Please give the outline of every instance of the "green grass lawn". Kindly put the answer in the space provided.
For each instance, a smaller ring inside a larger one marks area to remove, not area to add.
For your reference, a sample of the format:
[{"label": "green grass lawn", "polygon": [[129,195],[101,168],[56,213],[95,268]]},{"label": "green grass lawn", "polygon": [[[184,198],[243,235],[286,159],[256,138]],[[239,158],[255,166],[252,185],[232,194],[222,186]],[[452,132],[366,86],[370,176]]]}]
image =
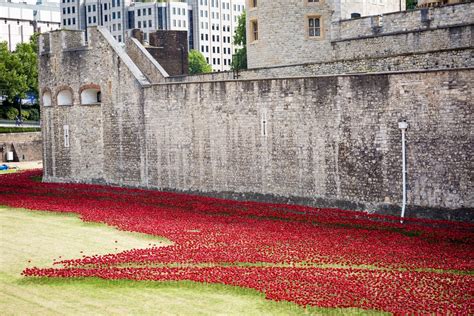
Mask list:
[{"label": "green grass lawn", "polygon": [[46,279],[24,278],[20,274],[25,267],[51,267],[54,261],[76,258],[86,255],[113,253],[133,248],[145,248],[151,245],[169,245],[170,241],[142,234],[126,232],[101,224],[83,222],[76,215],[7,208],[0,206],[0,310],[2,315],[108,315],[113,314],[196,315],[291,315],[314,314],[366,314],[362,311],[353,309],[306,309],[290,303],[268,301],[257,291],[221,285],[210,285],[187,282],[141,282],[122,280],[114,281],[91,278],[87,279]]},{"label": "green grass lawn", "polygon": [[37,132],[41,131],[41,128],[29,127],[0,127],[0,133],[16,133],[33,132]]}]

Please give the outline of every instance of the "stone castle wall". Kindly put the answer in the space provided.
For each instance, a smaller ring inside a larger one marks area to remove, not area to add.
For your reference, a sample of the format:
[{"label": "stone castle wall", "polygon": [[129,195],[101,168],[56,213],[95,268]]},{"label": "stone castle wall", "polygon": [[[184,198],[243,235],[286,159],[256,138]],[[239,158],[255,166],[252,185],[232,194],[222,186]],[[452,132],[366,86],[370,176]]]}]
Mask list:
[{"label": "stone castle wall", "polygon": [[[155,85],[145,90],[145,107],[147,150],[147,186],[204,193],[215,192],[234,192],[247,198],[255,196],[295,197],[298,202],[376,211],[387,209],[396,210],[401,198],[401,135],[397,122],[402,119],[409,121],[408,142],[409,189],[408,202],[410,209],[435,208],[459,209],[472,207],[469,197],[469,158],[471,138],[470,129],[472,100],[472,71],[411,72],[406,73],[319,77],[295,79],[282,79]],[[450,217],[449,211],[443,215]]]},{"label": "stone castle wall", "polygon": [[[44,149],[44,181],[101,183],[192,192],[211,195],[299,203],[398,214],[401,201],[401,134],[396,123],[405,118],[410,126],[407,135],[408,171],[408,215],[472,220],[473,201],[470,196],[472,143],[472,61],[462,61],[472,55],[472,48],[447,49],[436,52],[399,54],[370,58],[363,55],[353,59],[280,67],[256,69],[241,73],[238,81],[230,73],[170,78],[152,61],[137,41],[127,43],[129,55],[105,31],[99,28],[93,30],[86,46],[77,34],[60,31],[41,36],[40,85],[42,93],[50,91],[53,101],[51,106],[42,105]],[[99,87],[102,98],[100,103],[85,105],[81,104],[81,91],[90,87]],[[71,106],[58,105],[56,94],[65,89],[73,91],[74,100]],[[385,70],[390,72],[338,75],[336,69],[342,72],[374,66],[368,71]],[[64,145],[64,124],[69,126],[70,147]],[[408,66],[415,55],[417,65]]]}]

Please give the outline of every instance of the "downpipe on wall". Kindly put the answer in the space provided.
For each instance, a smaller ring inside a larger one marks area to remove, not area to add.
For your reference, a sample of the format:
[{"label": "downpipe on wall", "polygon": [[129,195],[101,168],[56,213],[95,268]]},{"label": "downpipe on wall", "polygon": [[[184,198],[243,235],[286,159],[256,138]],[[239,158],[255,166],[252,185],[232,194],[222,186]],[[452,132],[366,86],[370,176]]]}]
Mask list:
[{"label": "downpipe on wall", "polygon": [[402,188],[403,194],[402,203],[402,207],[400,223],[404,224],[403,223],[405,214],[406,207],[407,193],[406,176],[407,174],[406,161],[406,131],[408,127],[408,122],[407,124],[406,120],[403,120],[398,123],[398,126],[402,133]]}]

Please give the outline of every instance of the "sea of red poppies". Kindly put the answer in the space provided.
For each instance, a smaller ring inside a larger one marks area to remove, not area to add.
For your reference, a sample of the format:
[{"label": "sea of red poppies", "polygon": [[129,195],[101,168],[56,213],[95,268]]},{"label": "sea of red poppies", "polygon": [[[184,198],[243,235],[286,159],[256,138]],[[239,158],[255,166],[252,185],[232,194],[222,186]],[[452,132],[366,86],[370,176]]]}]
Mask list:
[{"label": "sea of red poppies", "polygon": [[304,306],[337,307],[354,307],[392,312],[396,314],[474,314],[474,225],[469,223],[409,219],[402,225],[397,217],[374,215],[357,212],[289,205],[234,201],[182,194],[92,185],[41,183],[33,180],[42,175],[40,170],[0,176],[0,204],[30,209],[77,213],[85,221],[100,222],[125,230],[166,237],[174,243],[170,246],[128,250],[117,254],[100,255],[56,262],[52,268],[29,267],[22,272],[26,277],[98,277],[106,279],[122,279],[168,281],[189,280],[199,282],[218,283],[255,289],[265,294],[268,299],[289,301]]}]

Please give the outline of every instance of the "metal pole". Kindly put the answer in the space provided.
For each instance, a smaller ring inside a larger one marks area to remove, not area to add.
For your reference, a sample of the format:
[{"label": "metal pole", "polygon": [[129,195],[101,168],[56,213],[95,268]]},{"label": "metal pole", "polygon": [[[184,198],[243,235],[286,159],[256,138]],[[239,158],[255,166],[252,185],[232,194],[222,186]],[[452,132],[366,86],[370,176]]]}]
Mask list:
[{"label": "metal pole", "polygon": [[405,138],[405,129],[402,129],[402,186],[403,194],[402,207],[401,218],[400,222],[403,223],[404,215],[405,217],[406,203],[406,159]]},{"label": "metal pole", "polygon": [[406,186],[407,188],[406,181],[407,170],[406,165],[406,136],[405,132],[408,127],[408,123],[404,120],[398,123],[402,133],[402,190],[403,194],[402,201],[402,207],[400,223],[404,224],[403,223],[406,209],[407,191]]}]

